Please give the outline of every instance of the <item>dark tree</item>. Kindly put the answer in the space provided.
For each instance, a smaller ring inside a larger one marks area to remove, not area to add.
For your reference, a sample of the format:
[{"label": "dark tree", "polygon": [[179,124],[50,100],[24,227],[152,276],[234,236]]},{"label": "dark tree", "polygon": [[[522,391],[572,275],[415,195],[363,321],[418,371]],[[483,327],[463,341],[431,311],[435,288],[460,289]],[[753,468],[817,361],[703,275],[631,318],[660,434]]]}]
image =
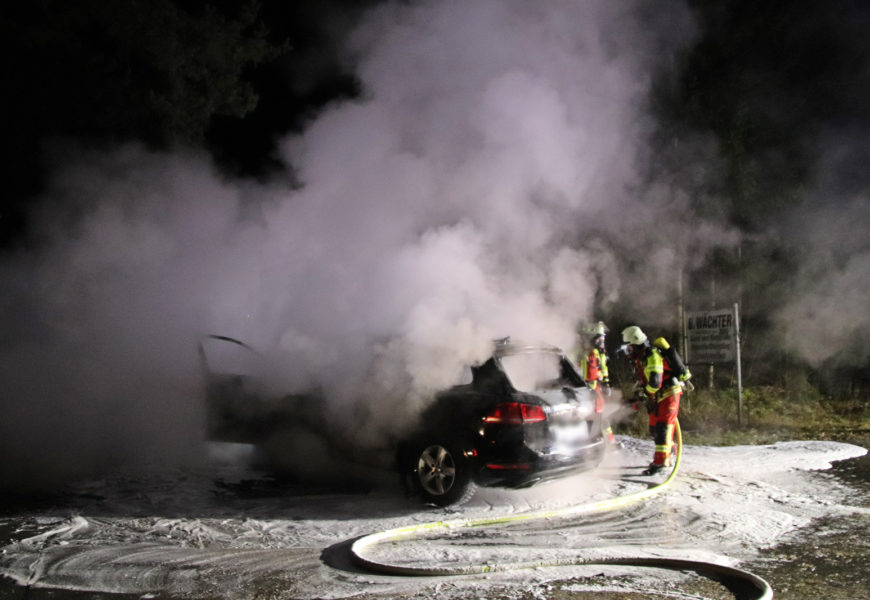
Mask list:
[{"label": "dark tree", "polygon": [[0,237],[5,243],[22,225],[27,202],[39,190],[45,167],[41,155],[45,142],[59,138],[95,143],[139,140],[158,148],[202,144],[211,121],[218,116],[241,118],[255,109],[259,97],[247,77],[248,69],[280,54],[287,46],[269,40],[254,3],[243,3],[231,12],[220,11],[208,3],[146,0],[44,0],[5,6],[0,24],[4,46],[2,76],[4,131],[14,154],[12,161],[4,163],[4,181],[7,191],[0,215]]},{"label": "dark tree", "polygon": [[[799,267],[813,250],[787,226],[810,208],[835,212],[838,205],[867,190],[870,182],[865,166],[870,158],[870,65],[870,47],[866,33],[870,24],[870,4],[856,0],[761,2],[750,0],[689,0],[700,30],[697,41],[675,56],[672,70],[660,74],[652,101],[661,125],[657,131],[658,173],[674,180],[693,198],[692,218],[735,228],[742,234],[739,245],[712,249],[694,271],[687,274],[688,305],[698,308],[740,300],[744,325],[745,360],[750,363],[749,375],[765,380],[784,370],[782,342],[770,317],[794,295],[803,293],[798,276]],[[719,164],[698,165],[691,142],[703,137],[714,140]]]},{"label": "dark tree", "polygon": [[870,56],[866,41],[866,28],[870,23],[870,7],[855,0],[836,0],[829,2],[799,0],[786,4],[745,0],[693,0],[691,4],[703,33],[700,40],[679,58],[678,85],[667,90],[673,94],[661,104],[667,122],[688,130],[714,132],[728,168],[720,197],[726,201],[725,213],[729,222],[748,232],[758,232],[795,205],[814,176],[814,168],[820,159],[820,135],[837,128],[868,127],[867,93],[870,82]]}]

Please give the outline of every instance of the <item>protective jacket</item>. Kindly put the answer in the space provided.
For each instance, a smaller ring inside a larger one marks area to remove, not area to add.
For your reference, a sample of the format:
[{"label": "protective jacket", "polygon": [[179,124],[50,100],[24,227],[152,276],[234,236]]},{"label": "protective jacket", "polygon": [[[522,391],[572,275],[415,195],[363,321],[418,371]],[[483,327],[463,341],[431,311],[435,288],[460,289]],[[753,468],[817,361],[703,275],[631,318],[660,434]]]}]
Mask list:
[{"label": "protective jacket", "polygon": [[587,384],[593,390],[598,389],[601,384],[605,385],[609,385],[609,375],[607,354],[603,351],[594,347],[582,357],[580,366],[585,380]]},{"label": "protective jacket", "polygon": [[645,345],[641,355],[635,357],[635,369],[638,380],[642,386],[645,393],[649,398],[654,398],[659,401],[682,391],[679,381],[675,376],[669,363],[663,358],[661,350],[657,346]]}]

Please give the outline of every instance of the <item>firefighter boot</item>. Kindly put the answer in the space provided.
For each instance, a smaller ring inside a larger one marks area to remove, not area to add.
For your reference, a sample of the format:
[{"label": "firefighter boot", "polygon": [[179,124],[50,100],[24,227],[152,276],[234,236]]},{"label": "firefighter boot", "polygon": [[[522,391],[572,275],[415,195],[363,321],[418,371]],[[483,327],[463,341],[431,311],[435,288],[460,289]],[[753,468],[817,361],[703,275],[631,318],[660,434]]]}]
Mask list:
[{"label": "firefighter boot", "polygon": [[652,462],[640,475],[649,476],[654,475],[660,472],[664,469],[664,465],[658,465]]}]

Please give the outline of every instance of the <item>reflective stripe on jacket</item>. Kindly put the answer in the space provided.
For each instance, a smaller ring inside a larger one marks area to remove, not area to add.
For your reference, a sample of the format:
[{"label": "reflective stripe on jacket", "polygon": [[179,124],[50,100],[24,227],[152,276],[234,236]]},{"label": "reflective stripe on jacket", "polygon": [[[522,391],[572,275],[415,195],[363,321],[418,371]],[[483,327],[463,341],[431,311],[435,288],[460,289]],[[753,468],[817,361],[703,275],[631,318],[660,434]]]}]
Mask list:
[{"label": "reflective stripe on jacket", "polygon": [[583,374],[585,380],[591,389],[597,389],[598,385],[600,381],[608,381],[609,377],[607,362],[607,354],[596,348],[592,348],[581,360],[581,367]]}]

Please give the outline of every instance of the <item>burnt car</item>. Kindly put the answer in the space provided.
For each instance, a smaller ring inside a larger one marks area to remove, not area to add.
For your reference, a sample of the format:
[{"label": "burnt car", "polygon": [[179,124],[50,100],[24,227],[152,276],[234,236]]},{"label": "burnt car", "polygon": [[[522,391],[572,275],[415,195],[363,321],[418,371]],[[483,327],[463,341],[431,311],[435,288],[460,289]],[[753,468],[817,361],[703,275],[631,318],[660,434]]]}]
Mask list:
[{"label": "burnt car", "polygon": [[594,396],[570,361],[560,349],[550,346],[518,344],[502,340],[496,343],[491,359],[471,369],[471,381],[440,393],[423,413],[418,430],[400,445],[398,462],[411,487],[427,501],[441,506],[462,502],[470,498],[477,486],[519,488],[596,467],[603,457],[602,413],[596,412]]},{"label": "burnt car", "polygon": [[[406,490],[418,494],[425,502],[443,506],[462,503],[471,497],[478,486],[520,488],[596,467],[604,455],[601,412],[596,412],[594,392],[590,390],[565,354],[558,347],[515,343],[507,339],[495,341],[492,354],[486,361],[468,368],[466,381],[436,394],[420,415],[416,426],[400,440],[390,440],[395,464]],[[207,438],[211,440],[260,444],[283,431],[299,431],[300,427],[325,433],[330,430],[328,418],[317,408],[325,403],[316,392],[271,398],[258,384],[257,378],[248,373],[218,371],[208,362],[201,341],[199,350],[206,379]],[[238,340],[222,336],[207,336],[208,340],[228,343],[255,356],[255,352]],[[354,455],[352,448],[344,450],[349,457]]]}]

